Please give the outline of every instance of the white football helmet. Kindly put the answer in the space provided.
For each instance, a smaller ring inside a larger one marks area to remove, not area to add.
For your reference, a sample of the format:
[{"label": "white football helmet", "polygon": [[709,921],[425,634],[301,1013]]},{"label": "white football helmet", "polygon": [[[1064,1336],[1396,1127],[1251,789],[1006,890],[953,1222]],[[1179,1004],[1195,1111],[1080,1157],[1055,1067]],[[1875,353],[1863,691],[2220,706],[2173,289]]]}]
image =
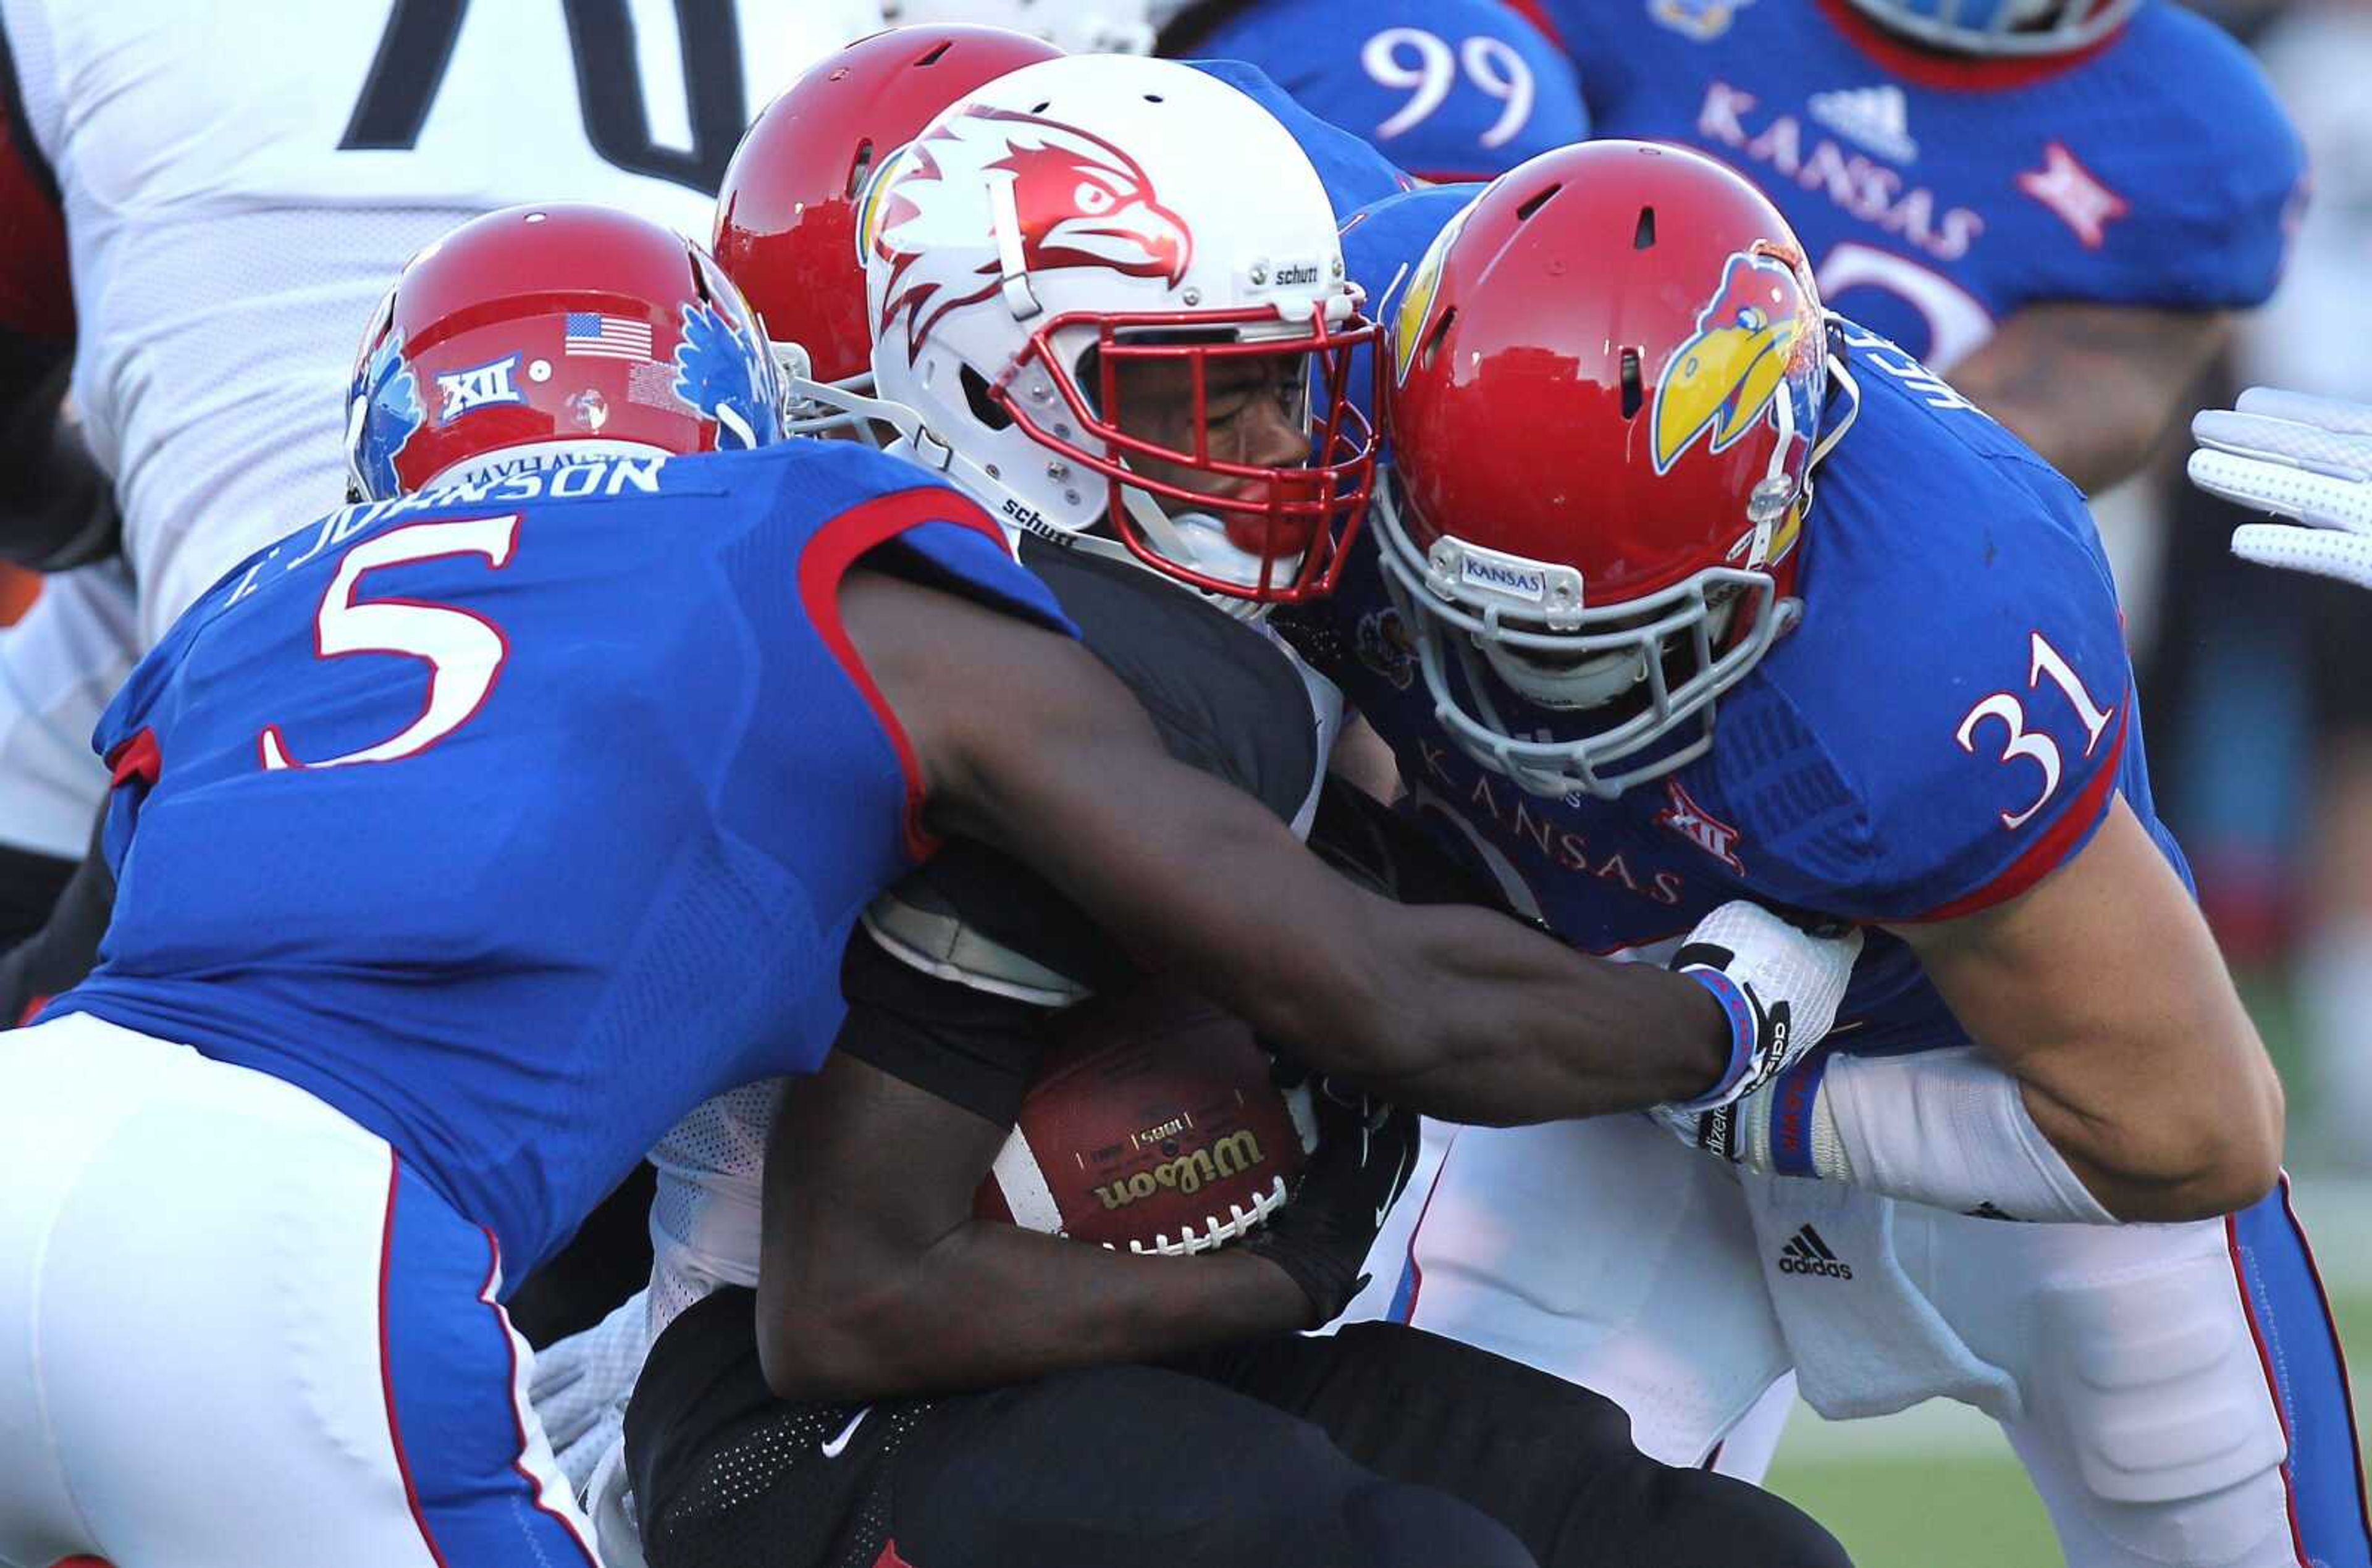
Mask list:
[{"label": "white football helmet", "polygon": [[956,23],[1001,27],[1038,37],[1070,53],[1151,54],[1158,25],[1149,0],[883,0],[883,19],[891,26]]},{"label": "white football helmet", "polygon": [[1982,55],[2047,55],[2080,49],[2093,43],[2123,23],[2142,0],[1852,0],[1852,4],[1887,28],[1939,49]]},{"label": "white football helmet", "polygon": [[[945,112],[876,174],[862,203],[858,241],[866,261],[875,393],[858,411],[899,428],[901,453],[946,473],[1006,523],[1076,547],[1134,560],[1209,593],[1258,605],[1295,601],[1331,590],[1373,485],[1374,436],[1349,397],[1353,352],[1377,336],[1347,276],[1328,196],[1305,154],[1269,112],[1232,87],[1183,64],[1145,58],[1075,56],[1031,65],[996,79]],[[1203,413],[1215,371],[1239,377],[1247,362],[1275,379],[1310,444],[1289,464],[1257,464],[1215,455]],[[1119,372],[1128,366],[1162,368],[1192,402],[1187,449],[1129,432]]]}]

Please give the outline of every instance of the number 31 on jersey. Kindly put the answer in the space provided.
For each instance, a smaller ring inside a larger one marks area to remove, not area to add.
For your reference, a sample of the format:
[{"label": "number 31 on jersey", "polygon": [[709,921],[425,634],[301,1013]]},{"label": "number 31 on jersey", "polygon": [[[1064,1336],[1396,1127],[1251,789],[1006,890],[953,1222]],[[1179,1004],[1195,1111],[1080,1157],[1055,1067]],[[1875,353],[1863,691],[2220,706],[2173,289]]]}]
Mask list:
[{"label": "number 31 on jersey", "polygon": [[[1982,698],[1964,714],[1954,736],[1961,749],[1974,756],[1981,726],[1989,719],[1998,721],[2004,732],[1997,760],[2005,763],[2019,759],[2034,763],[2041,772],[2041,791],[2024,809],[2000,813],[2002,827],[2014,832],[2038,814],[2056,795],[2064,775],[2064,757],[2058,743],[2048,732],[2029,727],[2026,702],[2014,692],[1998,691]],[[2110,724],[2112,714],[2099,706],[2064,656],[2039,631],[2031,633],[2028,692],[2039,695],[2045,679],[2073,706],[2087,734],[2082,756],[2092,757]]]}]

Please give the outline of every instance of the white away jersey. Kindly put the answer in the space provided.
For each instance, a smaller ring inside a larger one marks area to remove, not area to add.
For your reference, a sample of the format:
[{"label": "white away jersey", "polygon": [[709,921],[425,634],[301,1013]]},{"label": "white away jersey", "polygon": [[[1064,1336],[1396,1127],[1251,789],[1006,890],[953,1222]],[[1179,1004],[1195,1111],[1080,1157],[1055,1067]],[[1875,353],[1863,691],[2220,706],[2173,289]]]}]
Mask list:
[{"label": "white away jersey", "polygon": [[343,482],[343,395],[365,319],[407,257],[469,215],[522,201],[592,201],[624,206],[706,238],[713,190],[747,121],[803,66],[880,22],[875,0],[742,0],[680,9],[669,0],[519,0],[453,7],[404,0],[250,0],[197,6],[177,0],[0,0],[25,130],[61,193],[77,318],[74,390],[99,456],[116,476],[129,562],[140,583],[144,646],[230,564],[339,503]]}]

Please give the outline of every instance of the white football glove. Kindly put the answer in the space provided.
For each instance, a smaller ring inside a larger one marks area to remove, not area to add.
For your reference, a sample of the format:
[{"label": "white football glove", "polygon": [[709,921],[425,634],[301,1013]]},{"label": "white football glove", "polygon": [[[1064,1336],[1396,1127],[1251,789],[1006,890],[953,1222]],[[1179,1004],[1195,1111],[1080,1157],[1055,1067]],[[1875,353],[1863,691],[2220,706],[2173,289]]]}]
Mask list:
[{"label": "white football glove", "polygon": [[1689,1122],[1692,1142],[1697,1117],[1749,1096],[1771,1082],[1820,1041],[1831,1028],[1864,941],[1860,931],[1847,928],[1842,935],[1815,935],[1755,903],[1740,900],[1721,905],[1698,923],[1673,956],[1670,966],[1711,989],[1732,1018],[1734,1037],[1730,1067],[1703,1096],[1669,1109]]},{"label": "white football glove", "polygon": [[596,1326],[563,1339],[534,1353],[529,1396],[572,1489],[581,1494],[602,1455],[622,1432],[624,1409],[643,1365],[649,1342],[647,1292],[635,1294]]},{"label": "white football glove", "polygon": [[2296,524],[2258,523],[2238,528],[2231,545],[2235,554],[2261,564],[2313,573],[2372,588],[2372,406],[2262,387],[2242,393],[2234,411],[2208,410],[2194,416],[2192,430],[2199,447],[2188,460],[2189,476],[2200,488],[2249,507],[2296,519]]}]

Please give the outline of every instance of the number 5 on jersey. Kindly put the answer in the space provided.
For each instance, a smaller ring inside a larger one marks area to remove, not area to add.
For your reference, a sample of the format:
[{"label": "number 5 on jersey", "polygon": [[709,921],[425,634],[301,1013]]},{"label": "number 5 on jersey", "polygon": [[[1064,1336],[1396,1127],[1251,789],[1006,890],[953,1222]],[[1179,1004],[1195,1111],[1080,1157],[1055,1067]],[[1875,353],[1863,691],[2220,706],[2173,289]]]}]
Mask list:
[{"label": "number 5 on jersey", "polygon": [[[2030,805],[2019,811],[2000,813],[2003,828],[2014,831],[2032,819],[2056,794],[2063,777],[2063,755],[2057,743],[2048,733],[2029,729],[2025,706],[2017,694],[1996,691],[1977,703],[1960,720],[1955,738],[1963,751],[1976,755],[1976,734],[1983,719],[1998,719],[2006,732],[1998,760],[2006,763],[2016,758],[2033,761],[2042,772],[2042,787]],[[2038,632],[2031,633],[2029,691],[2039,691],[2041,681],[2047,678],[2074,707],[2086,731],[2085,758],[2093,755],[2112,716],[2097,703],[2067,660]]]},{"label": "number 5 on jersey", "polygon": [[459,556],[483,556],[490,569],[500,570],[511,560],[521,518],[512,515],[490,518],[424,523],[400,528],[355,546],[343,556],[315,617],[317,657],[327,659],[356,654],[390,654],[419,659],[428,666],[428,690],[422,711],[411,725],[383,742],[320,761],[307,762],[292,757],[278,724],[267,725],[258,738],[262,765],[266,771],[304,770],[392,761],[418,754],[469,722],[488,697],[510,650],[500,627],[470,610],[405,598],[356,601],[362,576],[381,567]]}]

